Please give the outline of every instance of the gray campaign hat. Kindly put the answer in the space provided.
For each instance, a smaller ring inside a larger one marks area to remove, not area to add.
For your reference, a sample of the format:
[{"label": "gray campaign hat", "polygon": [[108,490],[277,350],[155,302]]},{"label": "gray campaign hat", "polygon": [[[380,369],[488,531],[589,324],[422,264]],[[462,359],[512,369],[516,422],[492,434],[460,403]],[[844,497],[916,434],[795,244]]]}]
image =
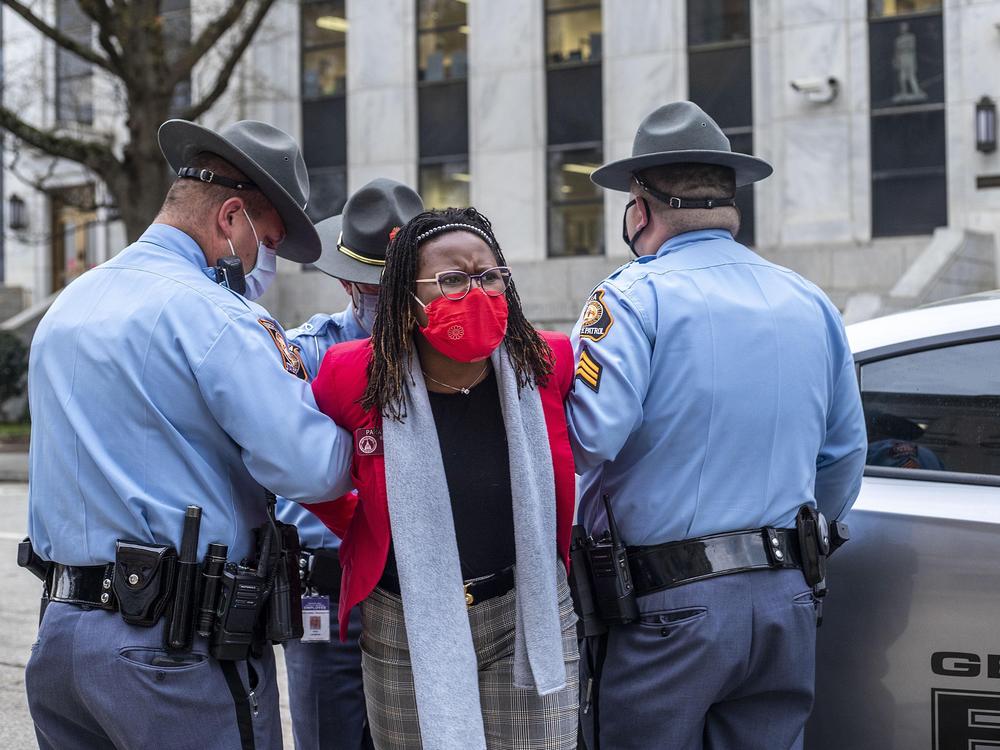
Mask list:
[{"label": "gray campaign hat", "polygon": [[661,106],[648,115],[641,123],[634,139],[632,156],[605,164],[593,172],[590,179],[599,186],[613,190],[628,191],[634,174],[648,168],[683,163],[698,163],[730,167],[735,171],[736,187],[742,186],[764,179],[772,173],[772,166],[762,159],[732,151],[730,142],[714,120],[697,105],[689,101],[680,101]]},{"label": "gray campaign hat", "polygon": [[385,264],[386,252],[393,232],[425,209],[420,196],[410,187],[389,178],[376,178],[351,195],[344,207],[343,213],[321,221],[316,226],[322,242],[322,254],[314,264],[320,270],[338,279],[357,283],[378,284]]},{"label": "gray campaign hat", "polygon": [[[196,123],[174,118],[162,124],[158,132],[159,146],[174,173],[180,175],[198,153],[209,152],[220,157],[244,174],[269,201],[283,220],[286,236],[277,249],[278,255],[300,263],[311,263],[319,257],[321,249],[319,235],[305,211],[310,191],[307,170],[298,144],[289,134],[267,123],[249,120],[240,121],[228,126],[217,133]],[[233,187],[235,183],[231,180],[218,179],[208,170],[191,170],[193,174],[183,176]]]}]

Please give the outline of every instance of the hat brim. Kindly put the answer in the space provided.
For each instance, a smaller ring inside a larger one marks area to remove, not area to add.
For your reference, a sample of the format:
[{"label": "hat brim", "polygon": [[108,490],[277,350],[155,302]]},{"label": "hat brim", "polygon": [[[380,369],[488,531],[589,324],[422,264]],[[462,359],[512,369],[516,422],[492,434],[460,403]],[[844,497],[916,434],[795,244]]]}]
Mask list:
[{"label": "hat brim", "polygon": [[163,154],[174,173],[202,151],[215,154],[231,164],[256,185],[272,205],[284,223],[285,237],[277,249],[277,255],[299,263],[313,263],[321,255],[321,242],[318,234],[304,207],[300,207],[285,189],[251,157],[211,130],[191,122],[183,120],[169,120],[162,125],[158,132],[159,145]]},{"label": "hat brim", "polygon": [[342,214],[325,219],[316,224],[322,246],[321,257],[314,262],[314,266],[328,275],[343,281],[366,284],[379,284],[384,265],[363,263],[348,256],[339,249],[338,242],[342,233],[343,218]]},{"label": "hat brim", "polygon": [[621,159],[602,166],[592,173],[591,180],[602,188],[626,192],[630,190],[633,174],[649,168],[684,163],[700,163],[728,167],[734,169],[737,187],[748,185],[768,177],[774,171],[770,164],[759,158],[735,152],[707,150],[682,150],[648,154]]}]

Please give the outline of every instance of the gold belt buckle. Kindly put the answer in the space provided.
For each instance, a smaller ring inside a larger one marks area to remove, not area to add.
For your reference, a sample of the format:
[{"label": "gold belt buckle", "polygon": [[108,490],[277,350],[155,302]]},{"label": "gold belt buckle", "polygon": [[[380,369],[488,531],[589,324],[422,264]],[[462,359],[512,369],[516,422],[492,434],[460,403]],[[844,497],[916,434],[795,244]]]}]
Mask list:
[{"label": "gold belt buckle", "polygon": [[465,600],[467,607],[471,607],[474,603],[474,598],[469,589],[471,582],[463,582],[465,596]]}]

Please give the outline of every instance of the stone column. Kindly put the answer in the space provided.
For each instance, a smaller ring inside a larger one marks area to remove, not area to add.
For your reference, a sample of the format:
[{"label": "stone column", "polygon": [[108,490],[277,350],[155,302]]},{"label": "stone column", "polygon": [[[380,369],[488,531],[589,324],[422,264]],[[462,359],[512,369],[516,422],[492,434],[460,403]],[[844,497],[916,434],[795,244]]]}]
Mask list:
[{"label": "stone column", "polygon": [[543,3],[539,0],[505,0],[501,2],[469,2],[469,152],[471,179],[471,203],[492,219],[509,261],[543,260],[546,256],[546,130]]},{"label": "stone column", "polygon": [[348,0],[347,13],[349,24],[347,35],[347,106],[348,190],[354,191],[375,177],[386,177],[398,180],[415,187],[417,178],[416,85],[416,10],[414,0],[381,0],[374,2],[363,0]]},{"label": "stone column", "polygon": [[[870,237],[870,193],[866,0],[764,0],[753,3],[754,153],[774,164],[775,174],[756,186],[757,244],[763,248],[863,241]],[[813,102],[790,86],[792,80],[837,78],[840,92],[832,103]],[[803,269],[807,275],[826,277],[830,269]]]},{"label": "stone column", "polygon": [[[604,54],[602,75],[603,79],[604,162],[630,156],[635,133],[642,119],[657,107],[687,97],[686,0],[603,0],[602,11]],[[628,259],[628,250],[621,239],[622,212],[627,199],[625,194],[607,191],[605,195],[605,243],[609,257]]]}]

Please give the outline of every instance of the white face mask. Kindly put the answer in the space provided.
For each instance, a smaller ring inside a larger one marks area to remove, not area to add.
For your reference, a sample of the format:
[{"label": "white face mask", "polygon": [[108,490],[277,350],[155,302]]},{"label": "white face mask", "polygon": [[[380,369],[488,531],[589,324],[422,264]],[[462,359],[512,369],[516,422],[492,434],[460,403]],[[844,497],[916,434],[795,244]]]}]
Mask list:
[{"label": "white face mask", "polygon": [[258,252],[255,264],[250,273],[245,276],[246,288],[245,297],[250,300],[255,300],[262,296],[273,282],[276,276],[276,253],[265,245],[260,242],[252,221],[244,208],[244,213],[251,227],[258,245]]},{"label": "white face mask", "polygon": [[353,308],[355,317],[358,323],[365,332],[371,335],[377,310],[379,297],[378,293],[373,294],[364,292],[359,288],[357,284],[351,283],[351,295]]}]

